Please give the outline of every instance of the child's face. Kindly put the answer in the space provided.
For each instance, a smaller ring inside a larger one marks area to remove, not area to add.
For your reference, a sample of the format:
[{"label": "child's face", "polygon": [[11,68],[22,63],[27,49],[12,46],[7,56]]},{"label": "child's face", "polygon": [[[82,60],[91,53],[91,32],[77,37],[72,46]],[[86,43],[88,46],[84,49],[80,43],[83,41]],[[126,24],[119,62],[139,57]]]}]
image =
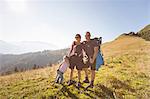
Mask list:
[{"label": "child's face", "polygon": [[69,61],[69,59],[68,58],[64,58],[65,61]]}]

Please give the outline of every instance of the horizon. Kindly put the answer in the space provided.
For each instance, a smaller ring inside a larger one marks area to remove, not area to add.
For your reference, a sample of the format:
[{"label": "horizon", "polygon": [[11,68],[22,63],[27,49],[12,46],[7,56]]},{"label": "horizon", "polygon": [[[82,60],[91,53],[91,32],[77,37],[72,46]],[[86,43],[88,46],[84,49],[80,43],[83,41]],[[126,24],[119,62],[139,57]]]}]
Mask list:
[{"label": "horizon", "polygon": [[41,0],[36,1],[34,0],[1,0],[0,3],[0,40],[8,42],[36,41],[40,42],[44,42],[52,44],[58,47],[58,49],[68,48],[72,44],[74,37],[76,33],[80,33],[82,37],[82,41],[85,40],[84,37],[86,31],[91,32],[92,37],[96,37],[103,36],[103,43],[108,42],[113,40],[123,33],[134,32],[136,33],[150,23],[150,1],[148,0],[91,0],[86,1],[84,0],[71,1],[67,0],[60,1],[60,0],[55,1]]}]

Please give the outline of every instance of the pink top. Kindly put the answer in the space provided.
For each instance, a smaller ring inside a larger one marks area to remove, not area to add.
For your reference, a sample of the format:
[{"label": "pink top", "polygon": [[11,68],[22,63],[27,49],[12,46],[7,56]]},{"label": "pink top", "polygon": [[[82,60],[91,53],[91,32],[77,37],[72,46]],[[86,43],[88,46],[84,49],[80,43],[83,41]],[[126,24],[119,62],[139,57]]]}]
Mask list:
[{"label": "pink top", "polygon": [[59,72],[60,71],[63,73],[67,70],[68,64],[67,62],[63,62],[59,68]]}]

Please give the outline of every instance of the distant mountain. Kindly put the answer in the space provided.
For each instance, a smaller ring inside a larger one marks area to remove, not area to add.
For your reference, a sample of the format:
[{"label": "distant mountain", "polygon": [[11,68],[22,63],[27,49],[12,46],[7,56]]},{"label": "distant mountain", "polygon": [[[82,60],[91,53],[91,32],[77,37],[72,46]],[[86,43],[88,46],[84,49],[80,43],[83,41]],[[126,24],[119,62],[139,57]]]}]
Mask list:
[{"label": "distant mountain", "polygon": [[55,45],[48,43],[36,41],[30,41],[16,42],[11,42],[11,43],[0,40],[0,53],[7,54],[19,54],[31,52],[35,52],[45,50],[56,50],[57,48]]},{"label": "distant mountain", "polygon": [[144,39],[150,41],[150,24],[148,25],[143,28],[143,29],[138,32],[138,35]]},{"label": "distant mountain", "polygon": [[29,70],[35,68],[39,68],[47,66],[47,65],[50,66],[53,64],[58,63],[61,59],[62,61],[62,57],[67,54],[68,50],[69,49],[63,49],[59,50],[56,50],[52,51],[48,50],[42,51],[31,53],[22,54],[18,55],[8,54],[0,54],[0,74],[2,75],[9,74],[13,73],[16,68],[17,70],[18,71],[24,71]]},{"label": "distant mountain", "polygon": [[8,43],[4,41],[0,40],[0,53],[4,53],[2,54],[9,53],[17,53],[18,51],[21,52],[17,49],[20,49],[19,46],[13,45],[15,44]]}]

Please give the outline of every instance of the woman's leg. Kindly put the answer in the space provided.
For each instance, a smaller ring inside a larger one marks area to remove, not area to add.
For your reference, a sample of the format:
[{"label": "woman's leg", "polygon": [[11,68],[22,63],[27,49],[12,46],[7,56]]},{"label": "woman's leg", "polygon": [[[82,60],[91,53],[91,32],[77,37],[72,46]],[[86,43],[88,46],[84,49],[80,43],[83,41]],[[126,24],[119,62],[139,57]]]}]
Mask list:
[{"label": "woman's leg", "polygon": [[81,70],[78,70],[78,82],[76,86],[79,87],[81,87],[80,78],[81,80]]},{"label": "woman's leg", "polygon": [[69,86],[73,84],[72,77],[73,79],[73,73],[74,69],[69,69],[71,70],[70,73],[70,79],[68,83],[68,87]]},{"label": "woman's leg", "polygon": [[70,75],[70,79],[71,81],[73,77],[73,73],[74,69],[71,69]]}]

